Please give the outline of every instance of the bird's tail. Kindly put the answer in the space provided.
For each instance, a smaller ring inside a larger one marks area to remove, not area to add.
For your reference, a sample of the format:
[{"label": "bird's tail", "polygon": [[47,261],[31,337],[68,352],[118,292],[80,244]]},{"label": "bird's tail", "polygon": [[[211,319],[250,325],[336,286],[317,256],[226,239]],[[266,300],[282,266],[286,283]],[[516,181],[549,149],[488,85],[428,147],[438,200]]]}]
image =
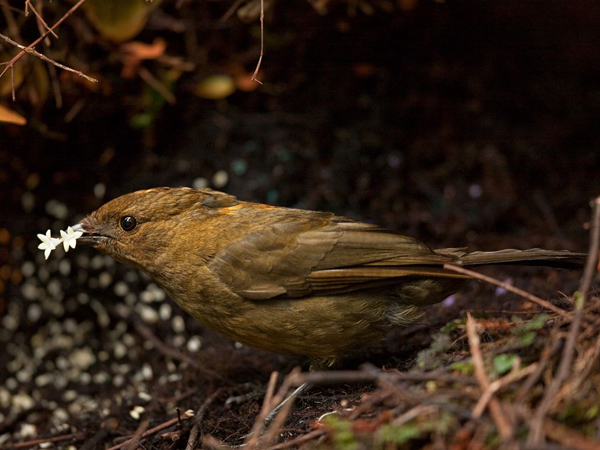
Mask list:
[{"label": "bird's tail", "polygon": [[575,253],[565,250],[559,250],[557,251],[534,248],[525,250],[509,249],[494,251],[480,251],[469,253],[457,254],[458,249],[449,249],[448,253],[458,257],[461,263],[465,266],[475,266],[493,264],[524,265],[533,266],[541,266],[570,269],[575,269],[583,267],[587,255],[583,253]]}]

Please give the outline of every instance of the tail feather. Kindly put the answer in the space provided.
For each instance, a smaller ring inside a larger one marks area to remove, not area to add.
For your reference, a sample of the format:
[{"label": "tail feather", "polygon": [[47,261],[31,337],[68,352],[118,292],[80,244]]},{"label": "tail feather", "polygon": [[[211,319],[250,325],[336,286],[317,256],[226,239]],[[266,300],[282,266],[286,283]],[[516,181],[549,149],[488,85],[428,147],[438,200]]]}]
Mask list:
[{"label": "tail feather", "polygon": [[460,262],[466,266],[476,266],[490,264],[503,264],[518,265],[541,266],[571,269],[575,269],[583,267],[587,255],[583,253],[575,253],[565,250],[559,250],[557,251],[534,248],[526,250],[509,249],[485,252],[481,251],[464,254],[459,257]]}]

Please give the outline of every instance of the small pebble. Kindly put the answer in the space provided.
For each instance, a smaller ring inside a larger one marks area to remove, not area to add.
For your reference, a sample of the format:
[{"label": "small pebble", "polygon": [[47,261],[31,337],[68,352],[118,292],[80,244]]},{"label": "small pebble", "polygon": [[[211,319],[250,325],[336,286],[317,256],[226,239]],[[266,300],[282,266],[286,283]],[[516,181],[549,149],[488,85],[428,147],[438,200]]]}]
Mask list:
[{"label": "small pebble", "polygon": [[172,327],[174,332],[177,333],[183,333],[185,330],[185,324],[184,320],[180,315],[173,317],[172,322]]},{"label": "small pebble", "polygon": [[139,420],[141,416],[145,411],[145,409],[143,406],[139,406],[139,405],[132,408],[132,410],[130,412],[130,416],[136,420]]},{"label": "small pebble", "polygon": [[22,439],[23,438],[32,438],[37,436],[37,428],[35,425],[31,424],[24,423],[20,425],[19,433]]},{"label": "small pebble", "polygon": [[228,179],[229,177],[227,172],[223,170],[219,170],[213,175],[212,182],[213,186],[218,189],[223,188],[228,183]]},{"label": "small pebble", "polygon": [[194,188],[195,189],[203,189],[207,187],[208,187],[209,183],[207,179],[202,177],[200,177],[193,180],[192,185]]},{"label": "small pebble", "polygon": [[153,308],[149,306],[143,304],[139,304],[137,308],[136,308],[141,317],[144,322],[151,324],[158,322],[159,318],[157,311]]},{"label": "small pebble", "polygon": [[101,199],[105,196],[106,191],[106,187],[103,183],[99,183],[94,186],[93,191],[96,198]]},{"label": "small pebble", "polygon": [[58,266],[58,270],[60,274],[64,276],[68,276],[70,274],[71,270],[71,263],[69,259],[61,259],[59,262]]},{"label": "small pebble", "polygon": [[45,206],[45,210],[47,214],[61,220],[63,220],[67,218],[69,214],[68,209],[65,204],[53,199],[47,202]]},{"label": "small pebble", "polygon": [[35,264],[31,261],[27,261],[22,264],[21,268],[21,272],[24,277],[27,278],[31,277],[35,272],[36,271]]},{"label": "small pebble", "polygon": [[32,211],[34,209],[36,201],[35,200],[35,195],[30,192],[25,192],[21,197],[21,205],[24,211],[28,213]]},{"label": "small pebble", "polygon": [[114,292],[116,296],[123,297],[129,293],[129,286],[124,281],[120,281],[115,284],[114,288]]},{"label": "small pebble", "polygon": [[188,340],[187,345],[187,349],[191,352],[197,352],[201,347],[201,340],[199,336],[193,336]]},{"label": "small pebble", "polygon": [[42,314],[42,309],[40,305],[36,303],[29,305],[27,312],[27,317],[30,322],[37,322],[40,318]]},{"label": "small pebble", "polygon": [[159,308],[159,316],[161,320],[166,321],[170,319],[171,318],[172,310],[171,305],[167,303],[163,303]]},{"label": "small pebble", "polygon": [[483,192],[483,191],[480,185],[476,184],[473,184],[469,186],[468,192],[470,197],[474,199],[480,198]]}]

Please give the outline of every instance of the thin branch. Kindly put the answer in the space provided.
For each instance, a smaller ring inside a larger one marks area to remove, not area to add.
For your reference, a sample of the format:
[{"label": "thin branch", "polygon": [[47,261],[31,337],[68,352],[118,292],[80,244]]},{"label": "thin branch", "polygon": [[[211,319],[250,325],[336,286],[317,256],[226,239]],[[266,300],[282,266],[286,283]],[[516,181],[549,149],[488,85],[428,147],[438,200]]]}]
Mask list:
[{"label": "thin branch", "polygon": [[[180,417],[174,418],[167,421],[155,427],[144,432],[141,437],[143,438],[162,430],[170,427],[178,423],[183,420],[188,420],[194,416],[194,412],[191,410],[187,410],[180,415]],[[108,450],[118,450],[130,444],[131,439],[128,440],[117,445],[109,448]]]},{"label": "thin branch", "polygon": [[[34,51],[34,47],[41,42],[79,8],[86,0],[79,0],[76,4],[63,15],[55,24],[28,46],[24,48],[8,62],[4,63],[6,66],[2,72],[0,72],[0,79],[10,68],[12,72],[14,66],[25,54],[30,53],[38,57],[39,53]],[[97,80],[86,76],[83,73],[70,69],[75,73],[93,82],[97,82]],[[47,57],[46,61],[55,64],[55,63]],[[15,96],[14,87],[13,83],[13,100]],[[60,67],[66,70],[66,67],[61,65]]]},{"label": "thin branch", "polygon": [[149,419],[144,419],[140,424],[134,434],[129,441],[129,444],[125,448],[125,450],[133,450],[137,449],[140,445],[141,440],[143,435],[147,430],[150,423]]},{"label": "thin branch", "polygon": [[444,264],[443,268],[449,270],[467,275],[486,282],[503,288],[539,305],[564,317],[568,317],[569,313],[534,295],[528,292],[518,288],[485,275],[451,264]]},{"label": "thin branch", "polygon": [[34,440],[15,443],[13,444],[13,448],[18,449],[30,447],[34,446],[38,446],[45,443],[54,443],[72,439],[79,440],[86,436],[86,432],[77,432],[75,433],[67,434],[53,437],[36,439]]},{"label": "thin branch", "polygon": [[576,304],[574,317],[572,321],[557,371],[556,375],[545,392],[544,396],[533,417],[527,443],[533,446],[543,444],[545,431],[544,426],[547,414],[563,384],[569,377],[574,356],[574,347],[581,324],[587,296],[594,277],[598,270],[597,264],[599,256],[600,240],[600,195],[592,203],[593,210],[592,215],[592,225],[590,233],[590,242],[588,256],[579,289],[576,295]]},{"label": "thin branch", "polygon": [[264,50],[264,0],[260,0],[260,6],[261,4],[260,13],[261,38],[260,47],[260,54],[258,62],[254,72],[251,79],[253,81],[255,81],[262,85],[262,82],[256,78],[260,68],[262,62]]},{"label": "thin branch", "polygon": [[[54,65],[62,69],[76,74],[82,77],[91,82],[98,82],[98,80],[94,78],[90,77],[86,75],[81,72],[59,63],[53,60],[38,52],[32,47],[28,46],[24,46],[14,41],[8,37],[0,33],[0,38],[13,45],[21,49],[22,53],[26,53],[35,56],[44,61]],[[11,65],[11,62],[7,62],[7,68]],[[1,77],[7,69],[6,68],[0,75]]]},{"label": "thin branch", "polygon": [[198,440],[198,436],[200,433],[200,425],[204,418],[205,413],[208,408],[214,401],[225,389],[223,388],[218,388],[206,399],[199,409],[194,420],[194,425],[191,430],[186,446],[186,450],[191,450],[195,449]]},{"label": "thin branch", "polygon": [[[490,382],[485,371],[480,345],[480,339],[476,327],[476,322],[469,313],[467,319],[466,327],[470,350],[474,367],[476,377],[484,393],[490,389]],[[494,396],[489,399],[489,406],[490,414],[500,433],[504,441],[510,439],[513,433],[511,425],[506,418],[499,402]],[[479,418],[473,411],[474,418]]]},{"label": "thin branch", "polygon": [[54,37],[58,39],[58,35],[52,30],[44,20],[42,17],[31,3],[31,0],[26,0],[25,9],[25,13],[26,17],[28,14],[28,10],[31,9],[38,21],[38,23],[41,23],[46,30],[50,31],[50,32]]}]

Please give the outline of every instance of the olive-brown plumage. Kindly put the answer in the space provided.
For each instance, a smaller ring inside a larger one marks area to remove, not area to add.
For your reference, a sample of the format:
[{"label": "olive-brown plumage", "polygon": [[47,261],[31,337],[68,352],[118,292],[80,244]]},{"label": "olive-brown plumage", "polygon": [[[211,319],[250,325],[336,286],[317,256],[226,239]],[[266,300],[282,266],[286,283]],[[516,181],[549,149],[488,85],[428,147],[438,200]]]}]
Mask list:
[{"label": "olive-brown plumage", "polygon": [[109,202],[87,217],[79,224],[86,232],[79,242],[88,244],[124,263],[139,267],[163,287],[180,306],[199,321],[242,343],[275,352],[308,356],[320,363],[331,362],[337,357],[371,345],[382,339],[391,327],[408,323],[418,317],[422,306],[439,302],[460,288],[467,278],[454,272],[443,270],[443,264],[473,265],[507,263],[521,263],[570,267],[579,265],[581,255],[563,251],[550,251],[538,249],[467,253],[461,249],[432,250],[417,240],[371,225],[328,213],[276,207],[241,201],[230,195],[206,189],[172,188],[156,188],[125,195]]}]

